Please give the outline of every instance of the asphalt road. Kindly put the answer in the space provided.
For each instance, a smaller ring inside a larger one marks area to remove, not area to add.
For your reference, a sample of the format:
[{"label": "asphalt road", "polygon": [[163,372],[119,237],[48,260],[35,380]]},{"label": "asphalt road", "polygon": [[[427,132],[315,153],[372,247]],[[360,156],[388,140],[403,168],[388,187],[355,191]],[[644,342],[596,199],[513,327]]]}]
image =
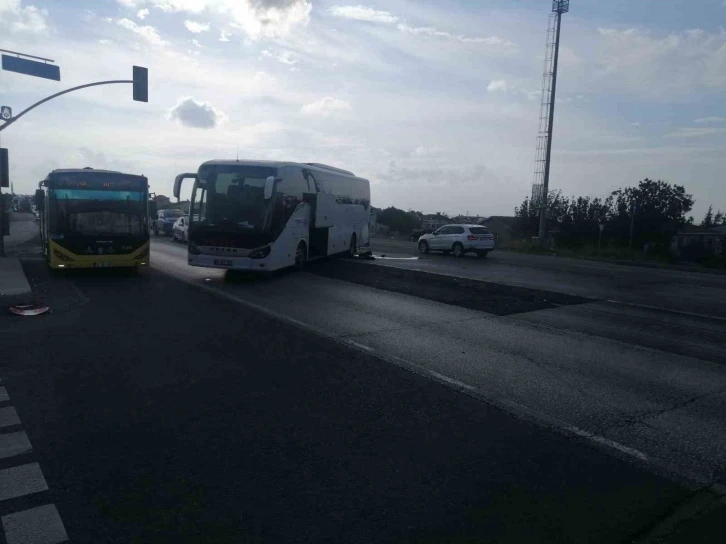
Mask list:
[{"label": "asphalt road", "polygon": [[[472,393],[520,415],[594,437],[679,474],[696,475],[701,482],[721,482],[726,476],[726,364],[726,321],[665,312],[598,301],[501,316],[429,300],[425,288],[416,296],[387,291],[386,268],[366,261],[349,263],[370,272],[368,286],[351,283],[357,279],[328,260],[305,274],[285,274],[268,278],[230,281],[223,271],[186,266],[186,247],[163,240],[155,240],[152,265],[169,274],[308,327],[324,335],[341,340]],[[409,283],[415,288],[423,285],[413,277]]]},{"label": "asphalt road", "polygon": [[529,288],[541,289],[619,303],[653,307],[658,309],[726,318],[726,274],[713,274],[621,265],[567,258],[530,255],[494,250],[484,260],[470,254],[459,260],[436,253],[421,257],[414,242],[375,238],[372,242],[374,254],[387,256],[377,263],[395,267],[447,274]]},{"label": "asphalt road", "polygon": [[[667,446],[676,456],[690,454],[700,471],[717,480],[716,450],[688,426],[712,425],[711,440],[723,445],[717,429],[723,422],[718,391],[724,384],[724,367],[714,362],[630,345],[527,321],[527,311],[505,317],[319,275],[324,269],[259,278],[226,278],[224,272],[187,267],[184,246],[155,238],[151,268],[137,277],[94,271],[51,277],[39,261],[24,261],[31,283],[55,311],[32,319],[0,315],[0,340],[5,356],[0,359],[0,485],[0,508],[5,538],[40,526],[58,528],[50,506],[73,542],[404,541],[474,539],[481,541],[632,542],[672,524],[673,515],[708,501],[701,486],[667,474],[650,453]],[[633,454],[632,441],[617,442],[596,425],[607,420],[622,432],[641,424],[655,430],[644,460]],[[693,543],[713,534],[694,522],[668,538],[686,535]],[[702,518],[717,527],[715,509]],[[578,428],[562,428],[570,416]],[[701,399],[685,402],[697,392]]]},{"label": "asphalt road", "polygon": [[9,212],[10,218],[10,233],[4,236],[4,242],[5,248],[8,253],[12,253],[15,247],[28,242],[33,239],[38,237],[39,233],[39,223],[35,221],[35,215],[31,213]]}]

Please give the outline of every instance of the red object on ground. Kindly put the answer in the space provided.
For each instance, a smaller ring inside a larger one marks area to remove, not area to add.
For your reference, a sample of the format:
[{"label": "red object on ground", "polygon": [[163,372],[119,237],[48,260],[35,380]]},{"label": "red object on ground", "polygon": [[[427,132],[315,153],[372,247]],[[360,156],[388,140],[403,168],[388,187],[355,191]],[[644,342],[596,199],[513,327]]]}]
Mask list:
[{"label": "red object on ground", "polygon": [[9,308],[11,312],[17,315],[24,316],[40,315],[49,311],[49,306],[41,305],[16,305]]}]

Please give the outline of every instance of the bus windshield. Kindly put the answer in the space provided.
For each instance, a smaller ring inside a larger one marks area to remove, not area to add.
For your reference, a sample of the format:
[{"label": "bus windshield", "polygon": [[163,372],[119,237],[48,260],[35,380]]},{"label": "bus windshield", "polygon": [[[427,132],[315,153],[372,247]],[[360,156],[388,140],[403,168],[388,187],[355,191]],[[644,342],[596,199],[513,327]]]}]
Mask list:
[{"label": "bus windshield", "polygon": [[146,220],[147,206],[145,193],[140,191],[92,190],[80,189],[54,189],[50,193],[51,213],[51,230],[55,233],[70,235],[128,235],[137,236],[145,234],[148,230]]},{"label": "bus windshield", "polygon": [[236,230],[263,231],[267,221],[267,215],[271,202],[264,199],[264,185],[267,177],[276,175],[276,169],[271,167],[236,165],[207,165],[200,169],[198,182],[193,195],[194,223],[203,225],[232,227]]}]

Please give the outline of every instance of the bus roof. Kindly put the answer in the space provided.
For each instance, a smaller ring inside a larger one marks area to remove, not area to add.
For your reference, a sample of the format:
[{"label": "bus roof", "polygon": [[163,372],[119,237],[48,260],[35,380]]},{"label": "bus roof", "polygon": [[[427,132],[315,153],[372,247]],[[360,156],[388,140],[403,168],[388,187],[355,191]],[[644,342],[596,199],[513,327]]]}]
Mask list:
[{"label": "bus roof", "polygon": [[249,160],[211,160],[203,163],[203,165],[233,165],[256,166],[267,166],[273,168],[279,168],[287,166],[294,166],[311,170],[326,171],[353,177],[357,177],[354,173],[339,168],[317,163],[300,163],[292,161]]},{"label": "bus roof", "polygon": [[95,177],[95,180],[104,179],[109,182],[128,182],[132,180],[137,183],[145,181],[148,185],[148,180],[145,176],[125,173],[116,171],[87,168],[76,168],[74,169],[56,169],[50,172],[43,180],[39,182],[39,187],[50,186],[66,182],[70,176],[75,179],[88,180],[94,179],[94,175],[98,174],[102,177]]},{"label": "bus roof", "polygon": [[102,169],[84,168],[72,168],[68,169],[56,169],[50,172],[48,176],[60,175],[77,174],[97,173],[106,174],[114,174],[126,176],[140,177],[144,177],[143,175],[129,174],[117,171],[106,170]]}]

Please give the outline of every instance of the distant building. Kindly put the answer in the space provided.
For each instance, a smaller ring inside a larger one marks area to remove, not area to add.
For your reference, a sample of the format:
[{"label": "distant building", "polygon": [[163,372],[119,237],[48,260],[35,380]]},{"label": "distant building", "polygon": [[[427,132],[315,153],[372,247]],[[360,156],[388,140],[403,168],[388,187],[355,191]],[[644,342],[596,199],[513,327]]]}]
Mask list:
[{"label": "distant building", "polygon": [[697,259],[707,254],[718,255],[722,254],[726,245],[726,226],[714,227],[710,228],[693,225],[684,225],[676,234],[672,239],[670,249],[676,255],[685,259]]},{"label": "distant building", "polygon": [[474,216],[460,215],[451,219],[449,223],[456,224],[479,224],[486,218],[479,216]]},{"label": "distant building", "polygon": [[492,216],[479,222],[479,223],[485,226],[491,231],[495,238],[495,243],[498,245],[505,245],[516,237],[516,217],[504,216]]},{"label": "distant building", "polygon": [[433,231],[447,224],[451,223],[451,220],[447,217],[443,215],[439,214],[427,214],[422,216],[421,221],[421,229]]}]

